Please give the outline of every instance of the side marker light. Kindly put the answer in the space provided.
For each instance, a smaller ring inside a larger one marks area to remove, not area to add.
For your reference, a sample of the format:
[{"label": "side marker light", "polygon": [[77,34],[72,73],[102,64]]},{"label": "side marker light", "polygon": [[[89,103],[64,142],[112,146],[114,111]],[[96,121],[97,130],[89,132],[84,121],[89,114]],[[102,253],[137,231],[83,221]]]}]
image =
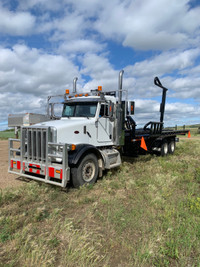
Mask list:
[{"label": "side marker light", "polygon": [[71,150],[75,150],[76,149],[76,145],[72,144],[71,146]]}]

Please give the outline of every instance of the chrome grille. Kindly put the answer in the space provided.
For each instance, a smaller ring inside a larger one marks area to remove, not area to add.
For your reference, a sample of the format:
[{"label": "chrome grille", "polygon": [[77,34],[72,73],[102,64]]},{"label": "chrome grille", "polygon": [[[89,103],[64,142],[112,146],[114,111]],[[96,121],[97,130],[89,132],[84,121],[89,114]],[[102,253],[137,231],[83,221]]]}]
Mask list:
[{"label": "chrome grille", "polygon": [[35,127],[22,127],[22,135],[21,139],[22,147],[22,158],[29,161],[38,162],[45,162],[46,160],[47,150],[48,146],[48,142],[50,138],[50,128],[48,127],[45,128],[41,127],[33,128]]}]

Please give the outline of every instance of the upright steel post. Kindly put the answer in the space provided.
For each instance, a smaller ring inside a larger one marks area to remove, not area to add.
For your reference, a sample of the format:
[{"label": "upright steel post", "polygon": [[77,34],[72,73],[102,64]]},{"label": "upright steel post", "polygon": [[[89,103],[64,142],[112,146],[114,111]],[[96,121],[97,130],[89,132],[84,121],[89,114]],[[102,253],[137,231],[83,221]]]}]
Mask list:
[{"label": "upright steel post", "polygon": [[121,104],[122,100],[122,84],[123,78],[124,70],[121,70],[119,73],[118,89],[119,93],[119,104]]},{"label": "upright steel post", "polygon": [[123,122],[124,122],[122,106],[122,85],[124,69],[119,72],[118,89],[118,97],[117,114],[117,145],[121,145],[120,146],[124,145],[124,139]]}]

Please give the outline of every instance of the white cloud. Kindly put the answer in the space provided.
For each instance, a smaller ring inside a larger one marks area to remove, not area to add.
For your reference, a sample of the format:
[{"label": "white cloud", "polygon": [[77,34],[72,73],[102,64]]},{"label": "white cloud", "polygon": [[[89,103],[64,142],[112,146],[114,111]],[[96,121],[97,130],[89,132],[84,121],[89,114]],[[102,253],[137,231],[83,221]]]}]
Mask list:
[{"label": "white cloud", "polygon": [[182,70],[189,67],[193,66],[194,63],[200,52],[200,49],[190,49],[188,50],[182,51],[164,52],[156,56],[151,59],[149,59],[136,63],[133,65],[126,67],[126,71],[131,75],[133,75],[139,77],[149,76],[156,75],[162,75],[165,73],[171,73],[175,70]]},{"label": "white cloud", "polygon": [[[105,54],[98,55],[89,53],[82,58],[82,63],[83,67],[80,72],[81,74],[86,75],[90,75],[91,79],[91,81],[87,82],[84,87],[84,90],[88,91],[89,90],[95,88],[99,85],[103,86],[103,89],[106,90],[111,91],[118,90],[118,82],[119,70],[115,70],[111,63],[109,61]],[[127,77],[123,80],[123,88],[127,89],[135,83],[135,79],[132,77],[125,76]]]},{"label": "white cloud", "polygon": [[180,99],[187,99],[191,98],[195,100],[200,102],[200,78],[198,77],[193,77],[192,75],[190,76],[189,76],[181,78],[175,78],[167,77],[166,81],[169,85],[172,90],[173,90],[171,94],[170,93],[170,97],[172,97]]},{"label": "white cloud", "polygon": [[[67,58],[63,56],[59,55],[52,55],[36,49],[31,49],[24,45],[15,45],[12,50],[10,49],[0,49],[0,57],[2,60],[0,63],[0,72],[4,72],[3,73],[0,78],[0,82],[1,86],[0,91],[6,91],[9,87],[9,91],[16,92],[27,93],[36,95],[49,93],[53,91],[58,92],[62,87],[66,86],[69,82],[73,80],[73,77],[77,75],[78,71],[77,67]],[[45,92],[41,90],[42,88],[46,90]]]},{"label": "white cloud", "polygon": [[75,39],[77,40],[66,41],[61,44],[59,48],[59,51],[63,53],[63,52],[72,53],[78,53],[76,54],[82,53],[86,53],[89,51],[91,52],[89,53],[94,53],[102,51],[105,47],[105,45],[99,43],[92,40],[86,39]]},{"label": "white cloud", "polygon": [[93,53],[87,53],[83,58],[83,59],[82,63],[84,67],[81,72],[84,74],[89,74],[90,72],[92,76],[90,77],[94,78],[94,77],[98,79],[99,78],[103,78],[107,77],[107,78],[111,77],[112,74],[114,74],[114,72],[113,68],[107,58],[102,55],[97,55]]},{"label": "white cloud", "polygon": [[199,55],[200,49],[191,49],[183,51],[164,52],[159,55],[149,59],[139,62],[135,63],[134,65],[128,66],[124,69],[130,74],[128,75],[133,75],[139,77],[149,76],[156,75],[162,75],[165,73],[173,73],[174,70],[180,70],[180,71],[193,66],[195,61]]},{"label": "white cloud", "polygon": [[[103,1],[77,0],[59,0],[61,1],[32,0],[28,1],[20,0],[16,12],[12,12],[5,8],[1,8],[0,30],[11,35],[16,35],[32,33],[35,22],[35,17],[31,15],[30,10],[39,10],[37,17],[37,26],[34,30],[38,33],[49,33],[53,30],[53,37],[51,33],[51,40],[55,42],[61,40],[84,39],[87,34],[91,35],[91,31],[99,36],[103,35],[106,39],[110,39],[121,42],[124,46],[128,46],[140,50],[165,50],[173,48],[186,48],[190,45],[196,44],[199,40],[198,36],[200,31],[200,18],[199,14],[200,10],[198,6],[191,9],[189,4],[190,0],[175,0],[171,1],[165,0],[141,0],[123,0]],[[59,12],[59,16],[55,14],[55,10]]]},{"label": "white cloud", "polygon": [[64,1],[57,0],[59,1],[51,0],[28,0],[30,1],[24,0],[20,0],[18,3],[18,9],[21,9],[26,10],[32,8],[38,8],[44,10],[48,10],[52,11],[59,10],[62,8],[62,2]]},{"label": "white cloud", "polygon": [[89,16],[96,14],[98,14],[102,6],[105,6],[106,1],[104,0],[101,1],[97,0],[56,0],[58,1],[52,0],[28,0],[30,1],[24,0],[20,0],[19,2],[18,9],[22,9],[25,10],[34,8],[38,8],[43,11],[43,10],[47,11],[62,11],[68,8],[72,10],[76,10]]},{"label": "white cloud", "polygon": [[125,39],[123,43],[124,46],[130,46],[134,48],[134,49],[143,50],[150,50],[148,49],[157,50],[165,50],[178,47],[187,41],[187,37],[185,34],[179,33],[171,34],[166,31],[153,32],[149,32],[148,29],[146,33],[136,32],[136,31],[131,34],[128,34]]},{"label": "white cloud", "polygon": [[[137,97],[139,96],[143,98],[160,96],[162,92],[160,88],[154,85],[153,79],[157,76],[160,78],[163,85],[170,89],[167,93],[167,97],[173,97],[181,99],[192,97],[198,100],[200,95],[199,88],[200,88],[199,77],[194,77],[191,73],[197,73],[199,67],[192,68],[195,64],[195,62],[198,58],[200,50],[198,49],[191,49],[183,51],[164,52],[156,56],[134,64],[129,66],[125,67],[125,73],[127,73],[128,77],[135,77],[136,79],[134,86],[130,86],[130,93],[131,97]],[[177,75],[181,76],[183,75],[186,77],[178,78]]]},{"label": "white cloud", "polygon": [[64,94],[64,90],[67,88],[72,88],[73,78],[78,75],[78,68],[64,56],[47,54],[45,52],[35,49],[31,49],[24,45],[16,45],[11,49],[0,48],[0,58],[2,59],[0,62],[0,121],[7,120],[8,113],[27,112],[36,112],[40,113],[45,111],[44,106],[48,95],[57,94]]},{"label": "white cloud", "polygon": [[3,121],[3,122],[7,121],[8,117],[8,114],[12,114],[25,113],[29,112],[32,113],[41,113],[45,114],[46,112],[46,100],[36,96],[28,94],[23,94],[16,92],[11,93],[4,91],[6,92],[1,93],[0,96],[0,122]]},{"label": "white cloud", "polygon": [[98,88],[96,87],[100,85],[103,86],[104,90],[115,90],[112,88],[113,89],[109,89],[114,86],[116,90],[117,84],[117,71],[114,70],[113,67],[108,60],[104,55],[97,55],[93,53],[87,53],[82,59],[82,66],[83,66],[80,72],[83,75],[90,75],[91,79],[91,81],[87,82],[84,87],[84,90],[87,91],[91,89]]},{"label": "white cloud", "polygon": [[62,40],[70,40],[78,37],[79,38],[84,36],[83,34],[86,27],[86,21],[84,20],[84,16],[77,13],[78,12],[73,12],[71,13],[67,10],[64,15],[63,17],[54,19],[53,22],[53,26],[55,30],[55,32],[53,36],[52,35],[51,40],[55,41]]},{"label": "white cloud", "polygon": [[7,10],[9,9],[3,8],[0,4],[0,32],[4,34],[7,34],[17,36],[30,35],[33,31],[35,24],[35,17],[28,12],[14,12]]},{"label": "white cloud", "polygon": [[185,0],[181,1],[177,0],[170,1],[166,0],[161,0],[159,1],[155,0],[147,1],[149,0],[122,1],[116,1],[106,4],[106,8],[102,10],[101,15],[98,19],[95,25],[96,29],[107,38],[121,41],[125,46],[129,46],[141,50],[163,50],[181,47],[186,47],[193,42],[194,34],[195,32],[199,31],[200,19],[199,14],[200,8],[189,9],[189,0]]}]

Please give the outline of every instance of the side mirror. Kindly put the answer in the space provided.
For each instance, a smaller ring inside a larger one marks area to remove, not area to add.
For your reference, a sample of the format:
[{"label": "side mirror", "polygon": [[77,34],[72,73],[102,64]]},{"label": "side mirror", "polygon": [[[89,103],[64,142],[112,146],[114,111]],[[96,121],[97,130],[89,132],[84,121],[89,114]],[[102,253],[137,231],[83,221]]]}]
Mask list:
[{"label": "side mirror", "polygon": [[134,115],[135,107],[135,102],[133,101],[129,101],[128,106],[129,115]]},{"label": "side mirror", "polygon": [[109,112],[108,110],[109,117],[113,117],[114,107],[114,103],[110,102],[109,107]]},{"label": "side mirror", "polygon": [[62,115],[63,106],[62,103],[50,103],[50,110],[51,118],[54,119],[60,119]]}]

